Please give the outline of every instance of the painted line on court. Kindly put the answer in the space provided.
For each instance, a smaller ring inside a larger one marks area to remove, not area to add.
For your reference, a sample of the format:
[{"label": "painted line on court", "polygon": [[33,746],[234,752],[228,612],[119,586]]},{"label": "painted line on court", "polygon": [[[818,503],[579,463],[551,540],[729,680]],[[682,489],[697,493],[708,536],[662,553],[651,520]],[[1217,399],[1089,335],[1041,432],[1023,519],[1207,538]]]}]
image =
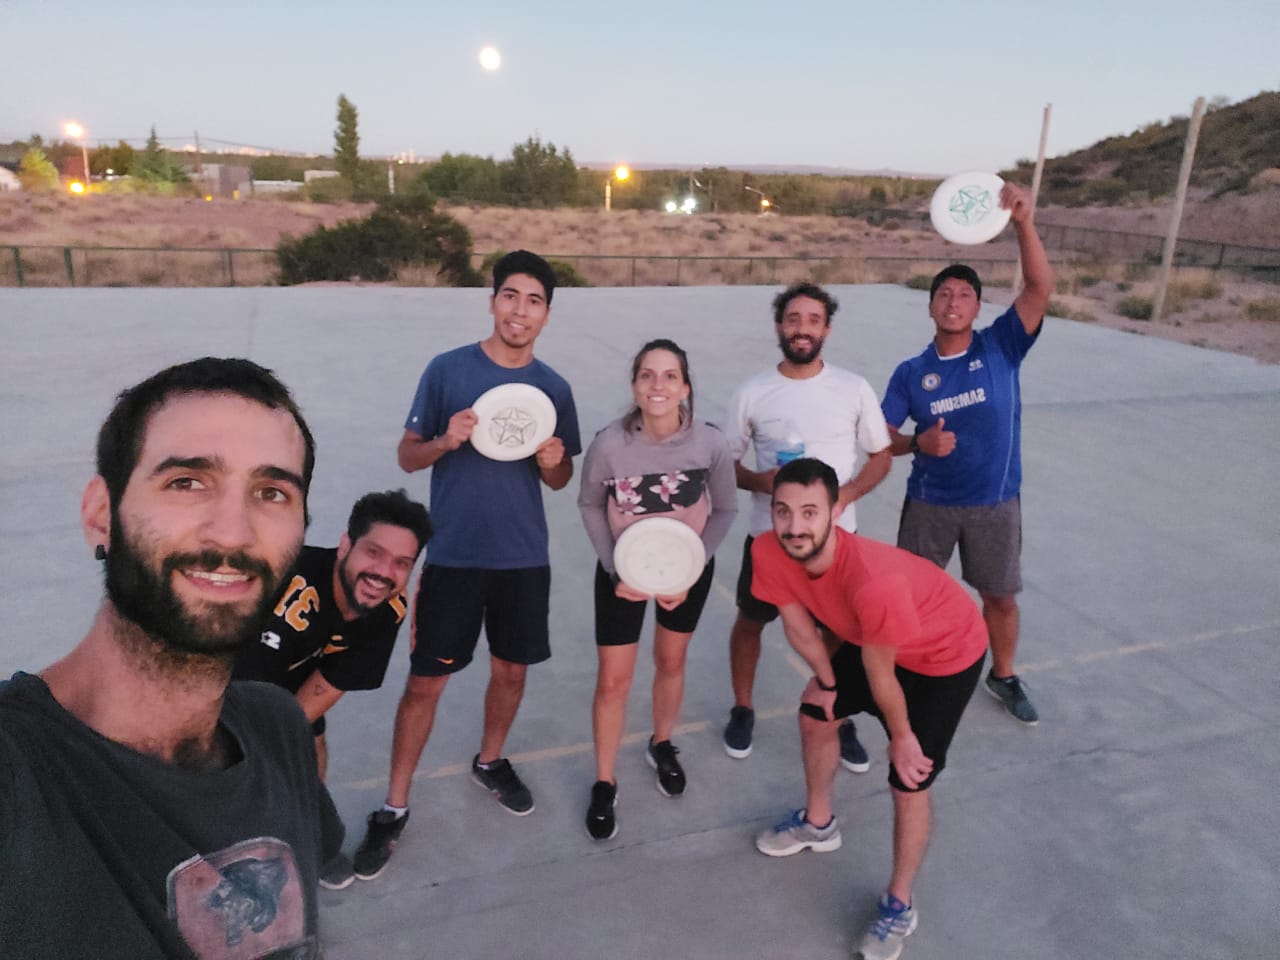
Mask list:
[{"label": "painted line on court", "polygon": [[[1019,673],[1029,673],[1089,664],[1099,661],[1169,649],[1214,640],[1245,636],[1263,631],[1280,629],[1280,619],[1268,622],[1204,631],[1187,637],[1127,645],[1109,650],[1086,653],[1073,657],[1051,660],[1020,666]],[[529,751],[510,755],[508,759],[515,763],[526,763],[568,757],[592,752],[594,746],[591,740],[572,744]],[[413,782],[459,776],[470,772],[470,763],[455,763],[427,771],[420,770],[414,774]],[[387,776],[345,782],[341,785],[346,789],[369,790],[387,785]],[[795,705],[757,711],[756,720],[769,720],[796,715]],[[673,733],[680,735],[705,732],[711,727],[711,719],[678,724]],[[801,676],[808,677],[810,673],[808,665],[786,645],[782,651],[787,661]],[[634,732],[623,736],[623,746],[647,742],[649,732]],[[727,592],[723,586],[714,581],[714,585]]]}]

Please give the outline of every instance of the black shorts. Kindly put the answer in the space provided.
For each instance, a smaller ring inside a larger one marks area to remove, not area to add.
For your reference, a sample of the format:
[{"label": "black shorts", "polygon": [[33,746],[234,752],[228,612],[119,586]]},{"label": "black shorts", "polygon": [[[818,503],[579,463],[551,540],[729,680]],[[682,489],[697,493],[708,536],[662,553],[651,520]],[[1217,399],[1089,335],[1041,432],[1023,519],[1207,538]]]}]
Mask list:
[{"label": "black shorts", "polygon": [[[914,790],[926,790],[945,767],[947,752],[959,722],[979,679],[985,657],[985,651],[971,666],[955,674],[939,677],[922,675],[897,666],[894,671],[905,695],[910,725],[925,755],[933,761],[932,773]],[[867,713],[879,719],[887,735],[888,729],[872,694],[862,661],[861,647],[844,642],[830,661],[836,678],[837,690],[833,713],[837,719],[857,713]],[[888,780],[893,789],[911,792],[899,778],[891,763]]]},{"label": "black shorts", "polygon": [[751,593],[753,570],[751,551],[754,536],[748,535],[745,540],[736,593],[736,600],[739,611],[744,618],[762,624],[772,623],[779,615],[778,607],[757,598]]},{"label": "black shorts", "polygon": [[[597,646],[616,646],[638,643],[648,601],[629,601],[616,596],[614,579],[597,563],[594,588],[595,610],[595,633]],[[657,624],[675,633],[691,634],[695,630],[711,588],[714,570],[714,556],[705,567],[697,582],[690,588],[684,602],[669,611],[655,603],[655,615]]]},{"label": "black shorts", "polygon": [[415,600],[411,634],[411,673],[416,676],[442,676],[458,672],[472,661],[482,624],[493,656],[508,662],[527,665],[545,661],[550,657],[548,624],[550,581],[549,566],[500,570],[449,567],[429,564],[423,570]]}]

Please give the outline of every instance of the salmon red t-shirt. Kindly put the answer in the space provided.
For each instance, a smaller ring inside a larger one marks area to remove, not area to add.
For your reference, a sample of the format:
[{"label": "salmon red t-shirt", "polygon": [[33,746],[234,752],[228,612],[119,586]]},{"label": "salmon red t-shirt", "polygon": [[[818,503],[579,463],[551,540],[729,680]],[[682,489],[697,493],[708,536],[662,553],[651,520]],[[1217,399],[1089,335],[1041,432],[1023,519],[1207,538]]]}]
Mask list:
[{"label": "salmon red t-shirt", "polygon": [[976,604],[953,578],[931,562],[898,548],[836,528],[831,533],[837,538],[835,559],[831,567],[819,577],[811,578],[802,565],[788,556],[772,531],[756,538],[752,545],[753,578],[752,593],[761,600],[781,607],[798,602],[839,638],[857,645],[889,646],[895,649],[895,665],[926,676],[950,676],[968,668],[987,650],[987,629]]}]

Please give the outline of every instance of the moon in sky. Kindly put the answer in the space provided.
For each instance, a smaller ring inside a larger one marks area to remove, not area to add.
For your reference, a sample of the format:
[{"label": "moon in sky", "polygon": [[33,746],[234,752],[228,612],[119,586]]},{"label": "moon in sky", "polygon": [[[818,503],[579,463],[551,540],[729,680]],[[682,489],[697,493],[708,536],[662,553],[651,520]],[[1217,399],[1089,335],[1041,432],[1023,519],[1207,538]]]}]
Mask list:
[{"label": "moon in sky", "polygon": [[495,71],[501,66],[501,56],[498,50],[491,46],[485,46],[479,53],[479,61],[483,69],[487,71]]}]

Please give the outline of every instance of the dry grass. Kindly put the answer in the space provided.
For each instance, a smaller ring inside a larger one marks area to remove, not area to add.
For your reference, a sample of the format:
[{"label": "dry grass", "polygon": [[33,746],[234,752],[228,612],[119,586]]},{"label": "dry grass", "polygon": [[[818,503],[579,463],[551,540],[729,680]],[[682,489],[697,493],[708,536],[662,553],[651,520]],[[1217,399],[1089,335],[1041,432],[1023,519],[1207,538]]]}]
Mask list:
[{"label": "dry grass", "polygon": [[[965,250],[946,244],[919,222],[904,222],[892,230],[849,219],[710,213],[687,218],[648,211],[543,210],[459,206],[446,209],[471,230],[477,265],[484,254],[523,246],[567,262],[593,285],[783,284],[804,279],[824,283],[900,283],[925,290],[934,272],[966,253],[983,276],[988,300],[1011,301],[1015,249],[1010,232],[982,248]],[[318,204],[280,199],[221,201],[132,195],[75,197],[0,194],[0,246],[21,245],[26,282],[44,287],[68,284],[62,247],[163,247],[169,252],[128,253],[101,249],[72,251],[76,285],[220,286],[229,283],[231,269],[238,284],[270,284],[276,268],[271,254],[235,254],[229,264],[222,250],[235,247],[271,250],[282,237],[366,215],[370,207],[356,204]],[[1067,262],[1055,253],[1057,278],[1053,315],[1245,353],[1272,362],[1280,362],[1280,306],[1274,287],[1227,279],[1203,270],[1179,270],[1166,298],[1166,317],[1154,324],[1124,318],[1117,308],[1124,297],[1150,302],[1156,270],[1152,265],[1095,258]],[[1150,211],[1089,211],[1089,225],[1125,229],[1136,214],[1144,224]],[[402,269],[396,284],[432,287],[440,282],[433,269]],[[12,255],[0,248],[0,286],[17,283]],[[190,254],[172,248],[203,248]]]}]

